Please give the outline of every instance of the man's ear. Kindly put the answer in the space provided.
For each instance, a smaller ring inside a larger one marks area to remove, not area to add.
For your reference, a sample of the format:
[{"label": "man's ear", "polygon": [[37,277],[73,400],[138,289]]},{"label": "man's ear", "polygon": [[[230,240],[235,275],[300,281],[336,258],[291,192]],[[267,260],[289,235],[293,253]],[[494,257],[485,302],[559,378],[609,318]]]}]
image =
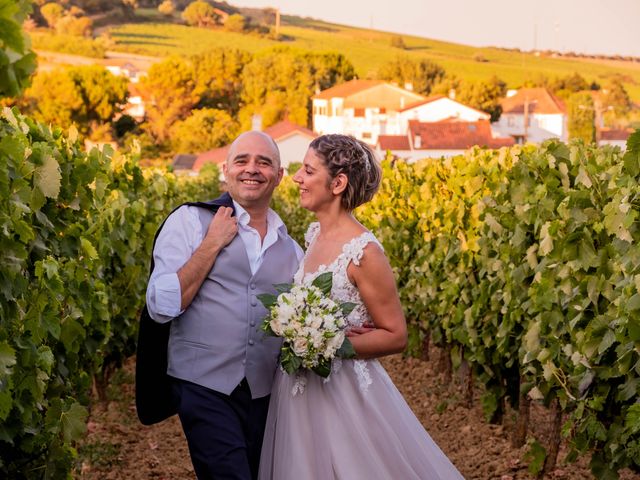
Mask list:
[{"label": "man's ear", "polygon": [[344,192],[348,184],[348,177],[343,173],[339,173],[331,182],[332,193],[335,195],[339,195]]}]

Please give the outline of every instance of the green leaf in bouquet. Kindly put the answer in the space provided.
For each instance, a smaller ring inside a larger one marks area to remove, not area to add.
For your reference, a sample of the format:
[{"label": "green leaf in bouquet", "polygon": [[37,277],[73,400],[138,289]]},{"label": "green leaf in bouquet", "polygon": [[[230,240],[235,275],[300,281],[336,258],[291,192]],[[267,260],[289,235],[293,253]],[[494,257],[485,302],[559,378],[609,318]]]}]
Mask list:
[{"label": "green leaf in bouquet", "polygon": [[288,348],[284,347],[282,351],[283,353],[281,364],[287,374],[291,375],[298,371],[302,366],[302,359],[297,356]]},{"label": "green leaf in bouquet", "polygon": [[271,327],[270,322],[270,318],[271,317],[267,316],[262,323],[260,327],[261,330],[268,336],[277,336]]},{"label": "green leaf in bouquet", "polygon": [[320,362],[317,366],[312,369],[313,372],[320,376],[324,378],[326,378],[330,375],[331,371],[331,365],[329,361],[324,360]]},{"label": "green leaf in bouquet", "polygon": [[269,309],[274,305],[276,304],[277,300],[277,296],[272,294],[268,294],[264,293],[266,294],[259,294],[256,296],[261,302],[264,306],[265,308]]},{"label": "green leaf in bouquet", "polygon": [[315,286],[321,290],[324,295],[329,295],[331,291],[332,285],[332,272],[327,272],[317,276],[311,284]]},{"label": "green leaf in bouquet", "polygon": [[349,339],[346,336],[340,348],[336,351],[336,356],[342,358],[354,358],[356,355],[355,349]]},{"label": "green leaf in bouquet", "polygon": [[340,307],[342,311],[342,313],[345,317],[349,315],[357,305],[356,303],[350,302],[345,302],[340,305]]},{"label": "green leaf in bouquet", "polygon": [[293,285],[289,283],[282,283],[280,284],[275,284],[274,287],[278,293],[278,294],[287,293],[291,290]]}]

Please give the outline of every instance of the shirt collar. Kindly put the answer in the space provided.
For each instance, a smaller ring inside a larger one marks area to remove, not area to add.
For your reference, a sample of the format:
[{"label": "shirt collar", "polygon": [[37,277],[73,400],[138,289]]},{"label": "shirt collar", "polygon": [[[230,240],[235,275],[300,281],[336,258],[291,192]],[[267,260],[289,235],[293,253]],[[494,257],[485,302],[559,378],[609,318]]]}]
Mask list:
[{"label": "shirt collar", "polygon": [[[267,229],[274,228],[280,236],[286,236],[287,232],[286,226],[282,220],[276,212],[270,208],[267,213]],[[239,203],[233,200],[234,209],[238,220],[238,224],[244,227],[247,227],[250,221],[250,215]]]}]

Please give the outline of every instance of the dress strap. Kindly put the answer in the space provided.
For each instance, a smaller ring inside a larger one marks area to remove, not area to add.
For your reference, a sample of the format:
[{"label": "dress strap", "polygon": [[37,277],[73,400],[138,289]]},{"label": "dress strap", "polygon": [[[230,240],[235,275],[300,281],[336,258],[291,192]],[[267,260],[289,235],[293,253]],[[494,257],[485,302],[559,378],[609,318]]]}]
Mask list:
[{"label": "dress strap", "polygon": [[320,226],[319,222],[312,222],[308,227],[304,237],[305,241],[305,249],[307,250],[309,247],[315,240],[318,235],[320,230]]},{"label": "dress strap", "polygon": [[383,249],[382,245],[374,235],[370,232],[366,231],[359,236],[354,238],[343,246],[342,256],[345,266],[352,262],[356,265],[359,265],[364,252],[365,247],[370,243],[374,243]]}]

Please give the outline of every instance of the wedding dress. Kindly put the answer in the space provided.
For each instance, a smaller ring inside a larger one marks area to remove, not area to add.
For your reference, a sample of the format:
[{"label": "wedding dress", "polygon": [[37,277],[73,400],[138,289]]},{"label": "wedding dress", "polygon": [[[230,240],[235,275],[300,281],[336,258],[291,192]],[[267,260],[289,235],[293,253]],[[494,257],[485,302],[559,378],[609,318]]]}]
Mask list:
[{"label": "wedding dress", "polygon": [[[463,478],[453,465],[427,433],[377,360],[334,360],[331,375],[325,379],[311,372],[289,375],[281,370],[277,371],[273,387],[262,452],[259,480],[455,480]],[[304,274],[304,260],[294,278],[295,283],[310,283],[317,275],[330,271],[334,274],[331,297],[341,302],[353,302],[358,305],[347,318],[349,325],[361,326],[369,317],[357,290],[347,277],[347,268],[350,262],[358,265],[368,242],[380,243],[369,231],[344,244],[341,254],[329,265],[322,265],[314,272]],[[305,238],[308,249],[319,233],[319,223],[312,223]]]}]

